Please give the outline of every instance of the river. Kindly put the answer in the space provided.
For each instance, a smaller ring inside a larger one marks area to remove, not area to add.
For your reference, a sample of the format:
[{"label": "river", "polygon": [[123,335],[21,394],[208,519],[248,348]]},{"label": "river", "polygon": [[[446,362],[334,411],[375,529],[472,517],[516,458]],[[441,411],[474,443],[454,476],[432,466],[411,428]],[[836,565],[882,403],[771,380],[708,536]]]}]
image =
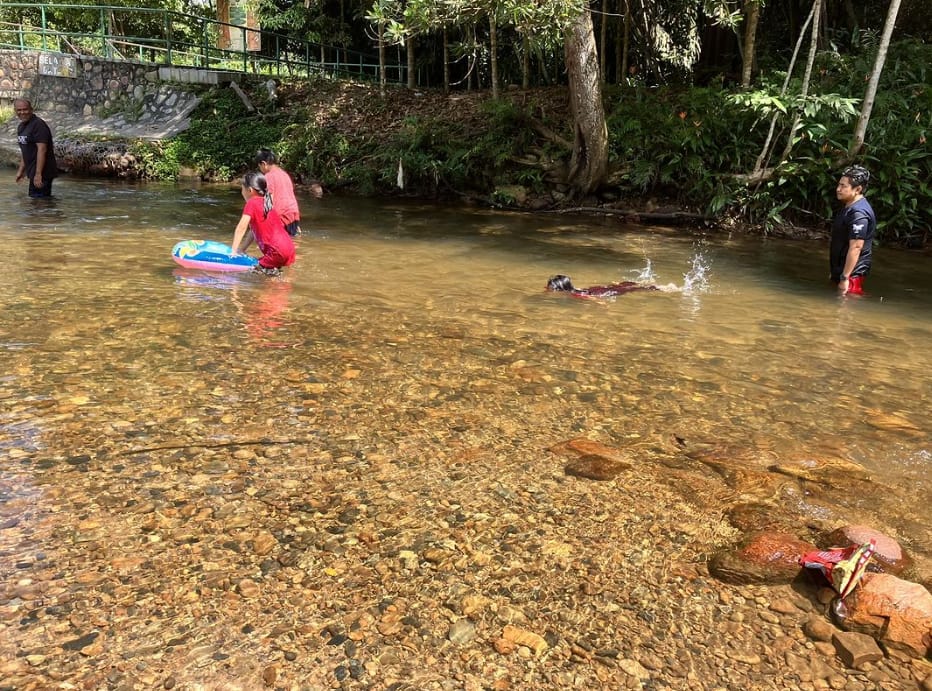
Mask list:
[{"label": "river", "polygon": [[[827,282],[826,247],[821,243],[625,225],[616,219],[509,213],[477,208],[338,197],[302,198],[305,232],[298,240],[298,260],[281,281],[252,275],[209,275],[173,265],[169,250],[182,238],[230,239],[242,205],[238,189],[223,186],[139,184],[65,178],[56,182],[54,201],[28,200],[9,175],[2,189],[8,200],[0,230],[6,260],[0,276],[0,471],[18,482],[39,470],[193,444],[222,444],[244,438],[334,437],[349,452],[411,453],[429,470],[432,455],[459,443],[508,452],[510,440],[534,440],[542,448],[575,435],[611,443],[670,438],[743,450],[739,455],[758,471],[790,459],[839,459],[865,470],[872,482],[846,487],[842,515],[874,522],[920,553],[932,554],[928,509],[932,483],[929,431],[932,268],[924,257],[881,247],[865,298],[839,298]],[[545,293],[546,279],[559,272],[581,286],[624,280],[645,280],[665,287],[599,302]],[[796,496],[802,511],[833,514]]]}]

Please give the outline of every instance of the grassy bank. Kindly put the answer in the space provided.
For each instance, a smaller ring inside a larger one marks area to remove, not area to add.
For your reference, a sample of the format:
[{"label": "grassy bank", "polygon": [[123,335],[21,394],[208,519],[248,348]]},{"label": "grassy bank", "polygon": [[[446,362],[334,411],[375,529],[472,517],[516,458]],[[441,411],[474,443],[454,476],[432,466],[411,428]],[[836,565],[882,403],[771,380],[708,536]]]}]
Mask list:
[{"label": "grassy bank", "polygon": [[[322,79],[282,84],[274,99],[258,84],[246,89],[256,109],[251,112],[230,88],[210,91],[193,117],[191,129],[170,142],[139,144],[135,152],[146,176],[167,180],[186,167],[206,179],[232,179],[251,167],[255,151],[264,145],[279,151],[283,164],[300,182],[318,181],[329,189],[372,195],[406,194],[430,198],[467,198],[494,205],[539,208],[566,206],[565,166],[572,132],[565,87],[507,92],[496,102],[485,92],[447,94],[391,89],[383,97],[376,86]],[[795,226],[821,229],[833,214],[835,181],[857,111],[855,95],[864,83],[851,65],[828,64],[820,72],[820,95],[798,104],[773,96],[774,86],[743,94],[718,86],[662,89],[634,88],[609,90],[605,95],[612,169],[610,179],[600,195],[581,204],[639,211],[663,207],[702,213],[722,223],[739,223],[765,232]],[[880,218],[879,240],[914,247],[925,243],[932,220],[932,157],[925,139],[932,117],[932,92],[913,67],[929,49],[900,45],[900,52],[914,52],[892,61],[876,103],[865,154],[859,158],[875,175],[869,196]],[[790,158],[769,181],[750,185],[746,180],[762,148],[772,116],[777,116],[777,136],[787,138],[794,105],[800,107],[800,126]]]}]

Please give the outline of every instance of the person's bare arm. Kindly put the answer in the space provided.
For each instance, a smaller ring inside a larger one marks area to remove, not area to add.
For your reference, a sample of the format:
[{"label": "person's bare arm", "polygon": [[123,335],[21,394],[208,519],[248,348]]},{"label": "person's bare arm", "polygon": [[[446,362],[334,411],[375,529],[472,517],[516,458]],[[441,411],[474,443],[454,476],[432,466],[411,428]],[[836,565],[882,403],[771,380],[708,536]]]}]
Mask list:
[{"label": "person's bare arm", "polygon": [[842,274],[842,278],[839,283],[839,289],[846,293],[849,285],[848,278],[856,266],[864,244],[864,239],[857,239],[855,240],[850,240],[845,262]]},{"label": "person's bare arm", "polygon": [[[239,221],[234,232],[234,237],[231,246],[234,254],[243,253],[249,246],[253,240],[252,234],[249,230],[250,216],[244,214]],[[240,247],[241,243],[244,246]]]}]

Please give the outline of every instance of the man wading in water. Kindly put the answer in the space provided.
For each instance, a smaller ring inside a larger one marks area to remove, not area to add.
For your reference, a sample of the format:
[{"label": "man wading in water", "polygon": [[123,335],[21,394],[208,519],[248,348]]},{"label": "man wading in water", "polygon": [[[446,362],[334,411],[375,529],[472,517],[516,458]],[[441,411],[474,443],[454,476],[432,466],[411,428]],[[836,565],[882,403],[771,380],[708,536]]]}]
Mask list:
[{"label": "man wading in water", "polygon": [[872,261],[872,248],[876,225],[875,213],[864,195],[870,180],[870,173],[862,166],[851,166],[844,171],[837,184],[835,197],[845,205],[833,221],[830,249],[830,279],[837,284],[841,294],[863,295],[863,278],[870,273]]},{"label": "man wading in water", "polygon": [[20,182],[24,177],[28,179],[28,193],[31,198],[51,197],[52,181],[57,174],[57,168],[51,131],[46,122],[34,114],[31,102],[26,99],[18,99],[14,101],[14,112],[20,121],[17,131],[17,135],[21,153],[21,159],[15,181]]}]

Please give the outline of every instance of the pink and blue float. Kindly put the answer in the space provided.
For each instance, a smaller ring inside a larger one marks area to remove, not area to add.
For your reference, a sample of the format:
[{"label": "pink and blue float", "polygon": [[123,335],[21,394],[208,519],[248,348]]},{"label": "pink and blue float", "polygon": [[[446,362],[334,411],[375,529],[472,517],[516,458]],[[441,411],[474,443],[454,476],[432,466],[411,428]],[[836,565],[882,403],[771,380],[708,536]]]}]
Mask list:
[{"label": "pink and blue float", "polygon": [[187,240],[176,243],[172,251],[172,257],[175,262],[185,268],[225,272],[238,272],[251,270],[258,263],[257,259],[245,254],[234,254],[232,248],[228,245],[218,242],[206,240]]}]

